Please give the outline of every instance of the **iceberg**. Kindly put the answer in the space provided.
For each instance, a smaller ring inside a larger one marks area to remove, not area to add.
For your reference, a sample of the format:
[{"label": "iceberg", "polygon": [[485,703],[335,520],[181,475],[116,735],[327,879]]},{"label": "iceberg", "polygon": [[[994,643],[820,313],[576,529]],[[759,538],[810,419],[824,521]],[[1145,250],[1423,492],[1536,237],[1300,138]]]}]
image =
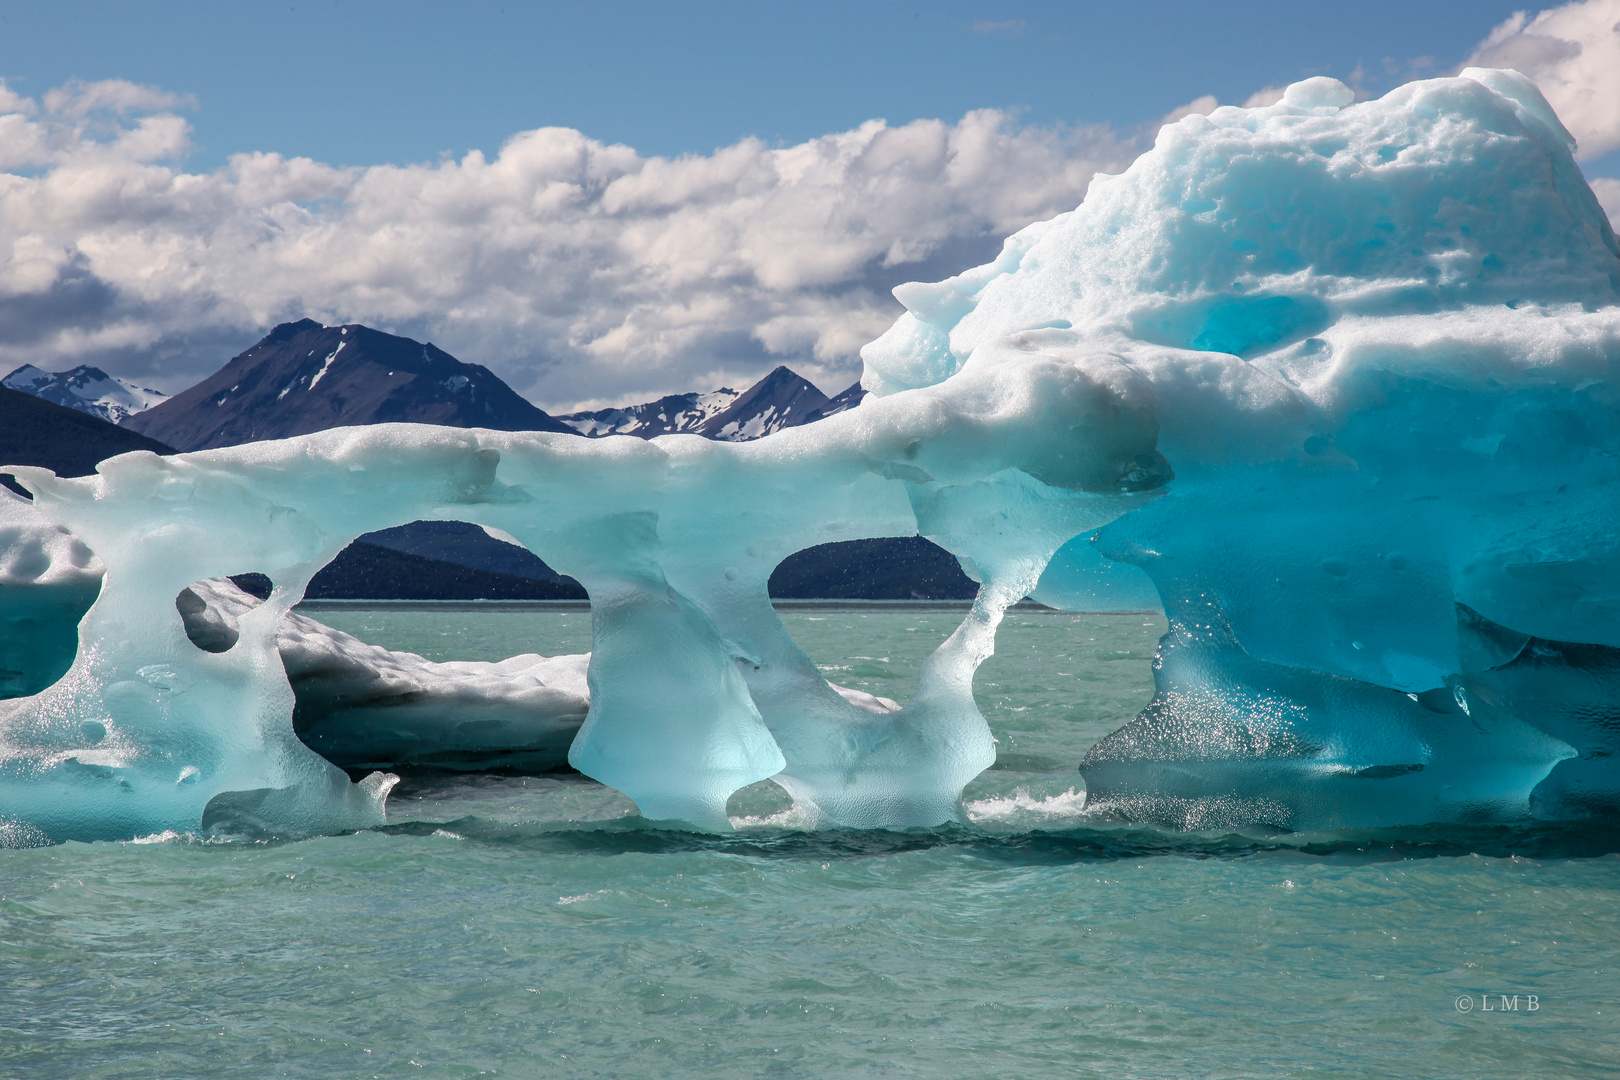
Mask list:
[{"label": "iceberg", "polygon": [[[284,615],[277,629],[277,649],[294,695],[293,728],[301,742],[346,771],[419,768],[450,772],[509,770],[543,772],[567,766],[567,752],[589,709],[588,653],[551,656],[524,653],[498,662],[461,661],[433,662],[419,655],[375,646],[295,611]],[[22,586],[0,579],[0,653],[22,669],[6,669],[0,696],[25,696],[53,683],[71,664],[75,650],[74,626],[89,608],[100,588],[101,566],[82,544],[19,499],[0,506],[14,527],[25,526],[35,534],[26,541],[8,543],[6,570],[22,566],[30,556],[54,572],[37,573]],[[189,641],[212,654],[229,651],[240,638],[239,618],[263,602],[225,577],[194,582],[178,595],[175,603]],[[829,683],[848,702],[875,714],[898,710],[896,701]],[[67,559],[39,558],[40,540],[63,545]]]},{"label": "iceberg", "polygon": [[[312,575],[357,535],[420,519],[464,521],[502,531],[587,588],[593,604],[585,715],[566,752],[571,765],[631,796],[646,817],[724,831],[732,792],[771,778],[816,822],[858,828],[926,827],[961,819],[961,789],[995,757],[971,684],[1006,607],[1027,595],[1072,610],[1163,608],[1170,624],[1154,664],[1156,695],[1140,716],[1096,745],[1080,765],[1093,811],[1184,828],[1320,828],[1620,814],[1615,745],[1620,616],[1620,432],[1610,366],[1620,355],[1620,243],[1572,159],[1572,141],[1534,85],[1516,72],[1473,69],[1361,103],[1331,78],[1295,83],[1277,104],[1181,119],[1122,175],[1097,177],[1080,208],[1009,237],[998,259],[944,282],[897,287],[906,314],[863,351],[865,399],[853,409],[745,444],[381,425],[166,457],[126,453],[82,479],[16,466],[37,510],[96,553],[107,569],[66,674],[37,693],[0,703],[0,817],[30,836],[86,839],[214,828],[299,833],[380,822],[390,778],[379,772],[357,785],[299,740],[278,631]],[[794,643],[771,608],[765,582],[782,558],[820,542],[922,534],[954,554],[981,588],[970,613],[925,665],[916,697],[900,708],[838,692]],[[235,641],[215,652],[193,641],[176,600],[193,582],[263,572],[275,586],[263,604],[231,607]]]}]

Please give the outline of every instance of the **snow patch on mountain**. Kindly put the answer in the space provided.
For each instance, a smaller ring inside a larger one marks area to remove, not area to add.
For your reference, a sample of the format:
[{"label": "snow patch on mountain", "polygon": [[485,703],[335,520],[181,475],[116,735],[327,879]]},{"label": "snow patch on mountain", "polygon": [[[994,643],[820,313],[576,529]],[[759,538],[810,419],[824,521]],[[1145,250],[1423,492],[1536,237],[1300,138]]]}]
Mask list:
[{"label": "snow patch on mountain", "polygon": [[740,395],[737,391],[723,387],[707,394],[693,392],[663,397],[653,402],[623,407],[579,412],[556,417],[585,436],[634,435],[645,438],[678,433],[699,433],[711,419],[727,409]]},{"label": "snow patch on mountain", "polygon": [[813,422],[857,405],[866,393],[857,383],[831,399],[791,369],[781,365],[742,393],[725,387],[707,394],[691,393],[667,396],[650,403],[569,414],[556,418],[585,436],[630,435],[647,438],[688,432],[721,441],[751,441],[783,429]]},{"label": "snow patch on mountain", "polygon": [[[309,389],[313,390],[330,370],[333,363],[349,342],[345,341],[338,344],[337,348],[326,357],[320,369],[310,381]],[[426,358],[426,353],[424,349],[424,358]]]},{"label": "snow patch on mountain", "polygon": [[51,402],[99,417],[115,424],[166,399],[167,395],[154,389],[140,387],[108,375],[98,368],[84,364],[60,373],[47,372],[31,364],[24,364],[0,381],[0,386],[27,393]]}]

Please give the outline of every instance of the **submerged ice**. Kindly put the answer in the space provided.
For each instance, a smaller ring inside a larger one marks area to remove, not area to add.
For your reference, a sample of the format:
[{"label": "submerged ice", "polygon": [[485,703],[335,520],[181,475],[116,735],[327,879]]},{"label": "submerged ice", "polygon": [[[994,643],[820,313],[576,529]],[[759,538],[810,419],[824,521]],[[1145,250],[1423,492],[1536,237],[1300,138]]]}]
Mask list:
[{"label": "submerged ice", "polygon": [[[676,435],[649,441],[384,425],[180,456],[123,455],[81,480],[17,467],[38,509],[99,556],[106,575],[64,676],[0,706],[0,816],[40,836],[88,838],[207,828],[339,829],[380,821],[385,775],[357,785],[294,737],[294,697],[276,635],[310,577],[356,535],[421,518],[461,519],[504,531],[589,589],[594,619],[584,718],[566,751],[574,767],[629,794],[646,816],[723,830],[730,793],[769,777],[821,823],[861,827],[929,826],[959,817],[961,788],[995,757],[971,684],[1005,608],[1025,595],[1077,610],[1162,605],[1171,623],[1155,662],[1156,696],[1141,716],[1094,746],[1081,766],[1091,808],[1182,827],[1329,827],[1620,814],[1620,556],[1615,525],[1620,436],[1610,365],[1620,356],[1620,245],[1571,157],[1572,142],[1534,86],[1515,72],[1472,70],[1362,103],[1329,78],[1296,83],[1275,106],[1184,118],[1122,175],[1097,178],[1079,209],[1013,235],[997,260],[944,282],[899,287],[906,314],[863,352],[868,399],[847,413],[741,445]],[[765,593],[770,571],[793,551],[828,541],[918,534],[942,544],[982,585],[972,611],[926,666],[916,697],[901,709],[839,693],[785,633]],[[194,644],[174,599],[194,581],[256,570],[276,583],[268,601],[232,608],[236,640],[218,653]],[[522,693],[495,689],[512,671],[441,672],[472,687],[467,707],[520,718]],[[332,728],[365,737],[364,709]]]}]

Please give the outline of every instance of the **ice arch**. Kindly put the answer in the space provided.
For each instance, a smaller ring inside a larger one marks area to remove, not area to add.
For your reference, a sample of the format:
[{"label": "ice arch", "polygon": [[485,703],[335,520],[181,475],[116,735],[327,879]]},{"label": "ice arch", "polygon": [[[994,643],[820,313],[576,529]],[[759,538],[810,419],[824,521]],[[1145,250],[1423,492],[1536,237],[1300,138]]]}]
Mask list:
[{"label": "ice arch", "polygon": [[[1156,426],[1136,387],[1106,358],[1097,364],[1013,363],[756,443],[726,444],[680,435],[650,442],[386,424],[164,458],[136,453],[104,462],[97,476],[62,480],[41,469],[16,468],[40,510],[79,536],[106,564],[101,594],[80,626],[80,652],[65,678],[38,696],[0,703],[7,747],[0,777],[0,814],[54,837],[103,837],[242,822],[288,832],[355,827],[379,820],[383,777],[356,786],[293,738],[290,691],[275,646],[276,626],[318,570],[358,534],[422,518],[453,518],[499,528],[587,587],[594,602],[589,714],[569,753],[578,769],[631,795],[646,816],[726,829],[725,799],[744,785],[773,776],[824,821],[877,828],[936,824],[956,816],[961,787],[994,759],[989,732],[972,699],[972,671],[989,652],[1002,610],[1028,592],[1059,545],[1152,498],[1171,475],[1153,448]],[[966,560],[984,583],[970,616],[929,663],[917,700],[895,713],[865,710],[832,689],[786,634],[770,606],[765,582],[784,556],[815,543],[922,531]],[[194,580],[263,570],[276,585],[267,602],[239,616],[237,642],[222,653],[201,650],[187,636],[173,598]]]}]

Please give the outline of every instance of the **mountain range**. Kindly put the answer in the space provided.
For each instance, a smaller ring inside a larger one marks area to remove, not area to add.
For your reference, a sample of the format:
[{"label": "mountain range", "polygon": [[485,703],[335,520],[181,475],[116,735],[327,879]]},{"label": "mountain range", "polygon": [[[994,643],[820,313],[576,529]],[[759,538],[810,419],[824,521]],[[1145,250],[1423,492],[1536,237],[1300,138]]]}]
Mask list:
[{"label": "mountain range", "polygon": [[721,441],[748,441],[785,428],[810,423],[857,405],[865,395],[858,382],[829,400],[819,389],[785,366],[780,366],[742,393],[725,387],[707,394],[691,393],[667,396],[650,403],[562,415],[557,418],[581,434],[593,437],[621,434],[649,438],[668,434],[691,433]]},{"label": "mountain range", "polygon": [[859,404],[865,393],[857,382],[832,398],[784,365],[741,392],[730,388],[665,396],[653,402],[552,416],[525,400],[487,368],[463,362],[435,346],[356,324],[329,326],[307,319],[276,326],[268,335],[207,378],[172,397],[116,379],[87,364],[56,374],[25,364],[0,381],[0,385],[105,419],[185,452],[293,436],[334,427],[403,421],[451,426],[570,433],[593,437],[631,435],[644,438],[683,433],[724,441],[749,441],[785,428],[810,423]]},{"label": "mountain range", "polygon": [[25,393],[59,405],[81,411],[116,424],[163,401],[167,396],[161,392],[138,386],[110,376],[98,368],[82,365],[60,373],[46,372],[30,364],[24,364],[0,380],[0,386]]}]

